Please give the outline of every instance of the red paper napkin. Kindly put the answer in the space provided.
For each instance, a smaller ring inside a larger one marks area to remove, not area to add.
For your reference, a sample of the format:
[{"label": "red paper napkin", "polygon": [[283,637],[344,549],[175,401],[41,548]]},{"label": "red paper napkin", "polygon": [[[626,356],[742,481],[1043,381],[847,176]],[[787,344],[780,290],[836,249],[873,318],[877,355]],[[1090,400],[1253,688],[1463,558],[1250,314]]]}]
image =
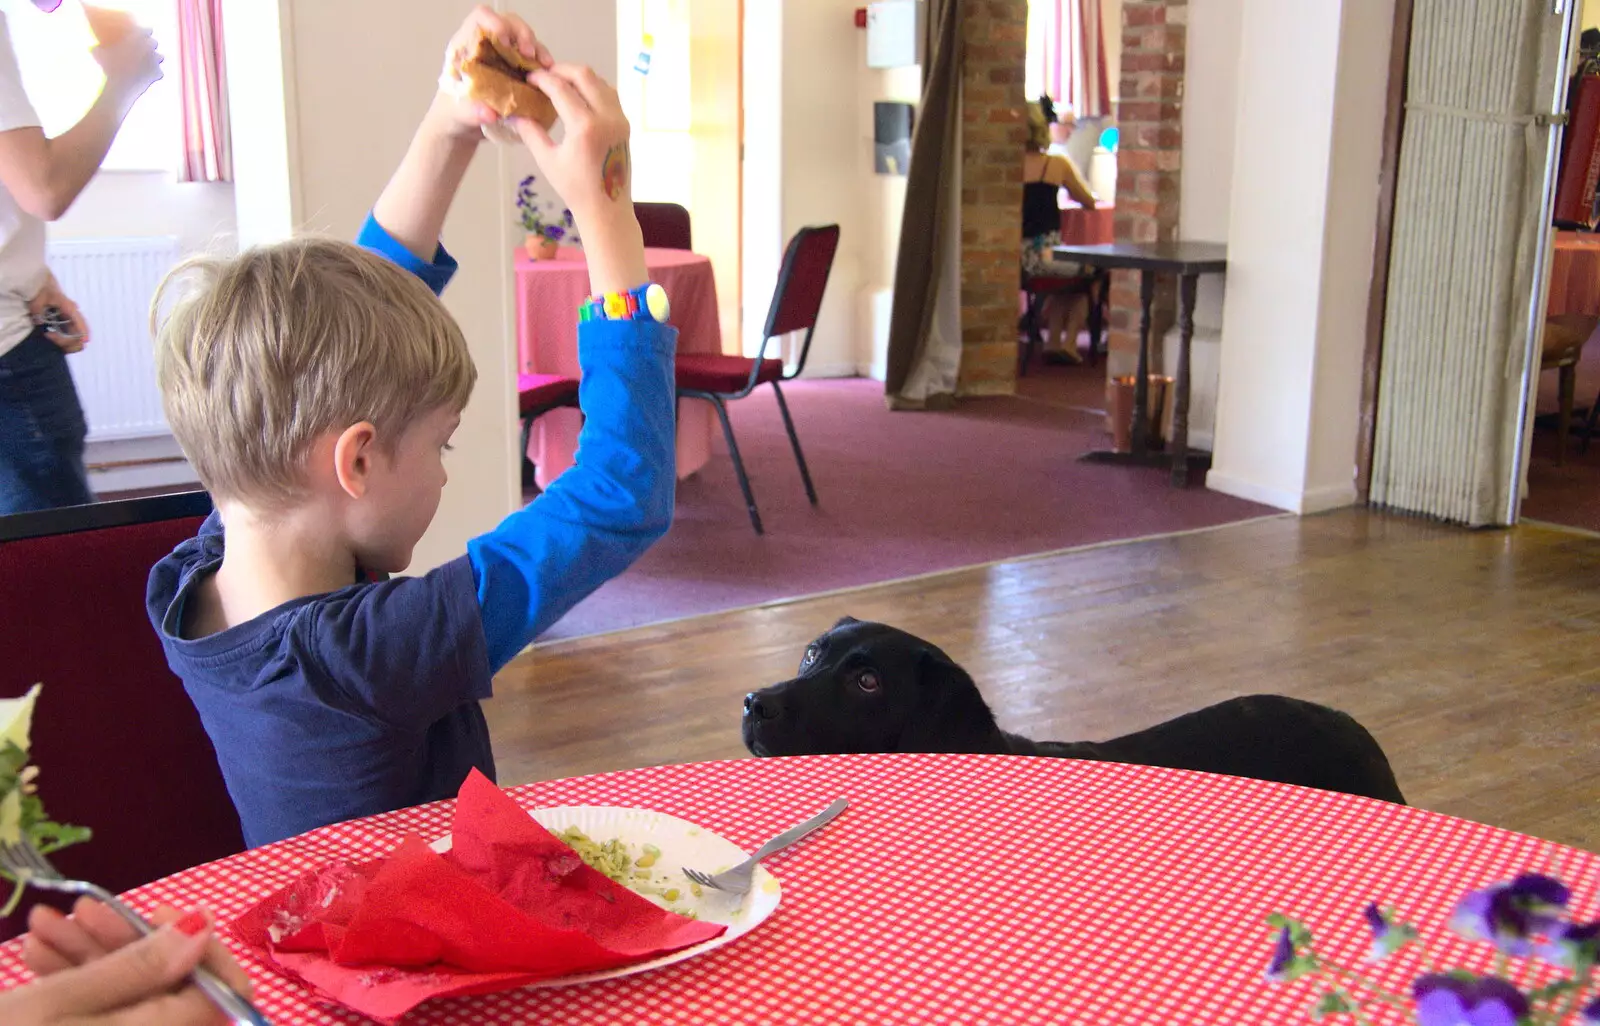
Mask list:
[{"label": "red paper napkin", "polygon": [[672,914],[592,869],[476,770],[462,785],[454,813],[451,851],[440,856],[418,837],[407,838],[388,857],[363,864],[336,864],[307,873],[236,920],[231,929],[241,940],[266,950],[272,960],[342,1005],[373,1018],[391,1022],[423,1001],[438,997],[509,989],[542,979],[609,969],[645,961],[721,936],[727,927]]}]

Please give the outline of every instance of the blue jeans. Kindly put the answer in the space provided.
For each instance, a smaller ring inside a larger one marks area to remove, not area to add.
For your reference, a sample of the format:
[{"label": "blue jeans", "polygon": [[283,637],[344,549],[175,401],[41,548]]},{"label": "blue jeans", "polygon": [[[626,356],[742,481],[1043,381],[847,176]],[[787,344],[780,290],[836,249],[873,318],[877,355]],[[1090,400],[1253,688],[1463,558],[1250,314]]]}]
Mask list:
[{"label": "blue jeans", "polygon": [[84,465],[86,422],[63,352],[38,329],[21,343],[0,356],[0,514],[93,503]]}]

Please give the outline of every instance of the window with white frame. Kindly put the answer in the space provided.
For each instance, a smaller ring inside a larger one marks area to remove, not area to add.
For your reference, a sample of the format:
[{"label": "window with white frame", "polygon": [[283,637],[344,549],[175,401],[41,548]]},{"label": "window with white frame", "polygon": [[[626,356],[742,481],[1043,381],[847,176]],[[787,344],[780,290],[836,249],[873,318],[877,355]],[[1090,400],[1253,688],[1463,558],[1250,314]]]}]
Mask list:
[{"label": "window with white frame", "polygon": [[[90,52],[94,42],[77,0],[66,0],[57,11],[45,15],[28,2],[2,2],[26,91],[48,137],[59,136],[77,123],[92,105],[104,86],[104,76]],[[96,0],[96,6],[121,10],[152,31],[165,61],[163,78],[148,89],[131,110],[101,167],[105,171],[174,171],[179,165],[182,142],[181,94],[178,79],[178,17],[176,0]]]}]

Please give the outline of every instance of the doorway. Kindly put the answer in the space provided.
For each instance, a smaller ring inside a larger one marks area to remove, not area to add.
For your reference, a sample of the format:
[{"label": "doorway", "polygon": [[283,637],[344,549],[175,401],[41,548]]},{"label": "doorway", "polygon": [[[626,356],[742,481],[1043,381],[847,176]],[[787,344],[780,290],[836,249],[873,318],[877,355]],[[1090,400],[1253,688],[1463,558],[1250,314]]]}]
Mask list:
[{"label": "doorway", "polygon": [[694,250],[710,258],[716,282],[723,352],[739,351],[742,300],[743,228],[743,46],[744,0],[618,0],[618,90],[632,125],[636,173],[634,188],[636,201],[680,204],[691,213]]}]

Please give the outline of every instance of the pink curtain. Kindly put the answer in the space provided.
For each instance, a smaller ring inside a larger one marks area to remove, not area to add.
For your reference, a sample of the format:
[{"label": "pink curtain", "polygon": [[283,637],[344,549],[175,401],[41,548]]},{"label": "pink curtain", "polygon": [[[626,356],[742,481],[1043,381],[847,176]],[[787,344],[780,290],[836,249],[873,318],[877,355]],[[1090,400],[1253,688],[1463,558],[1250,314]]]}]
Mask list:
[{"label": "pink curtain", "polygon": [[1111,113],[1109,82],[1106,67],[1106,27],[1103,23],[1101,0],[1031,0],[1030,7],[1039,34],[1029,54],[1047,93],[1055,100],[1071,105],[1079,117],[1104,117]]},{"label": "pink curtain", "polygon": [[180,78],[183,127],[183,157],[178,180],[186,182],[225,182],[233,179],[230,129],[222,31],[222,0],[178,0]]}]

